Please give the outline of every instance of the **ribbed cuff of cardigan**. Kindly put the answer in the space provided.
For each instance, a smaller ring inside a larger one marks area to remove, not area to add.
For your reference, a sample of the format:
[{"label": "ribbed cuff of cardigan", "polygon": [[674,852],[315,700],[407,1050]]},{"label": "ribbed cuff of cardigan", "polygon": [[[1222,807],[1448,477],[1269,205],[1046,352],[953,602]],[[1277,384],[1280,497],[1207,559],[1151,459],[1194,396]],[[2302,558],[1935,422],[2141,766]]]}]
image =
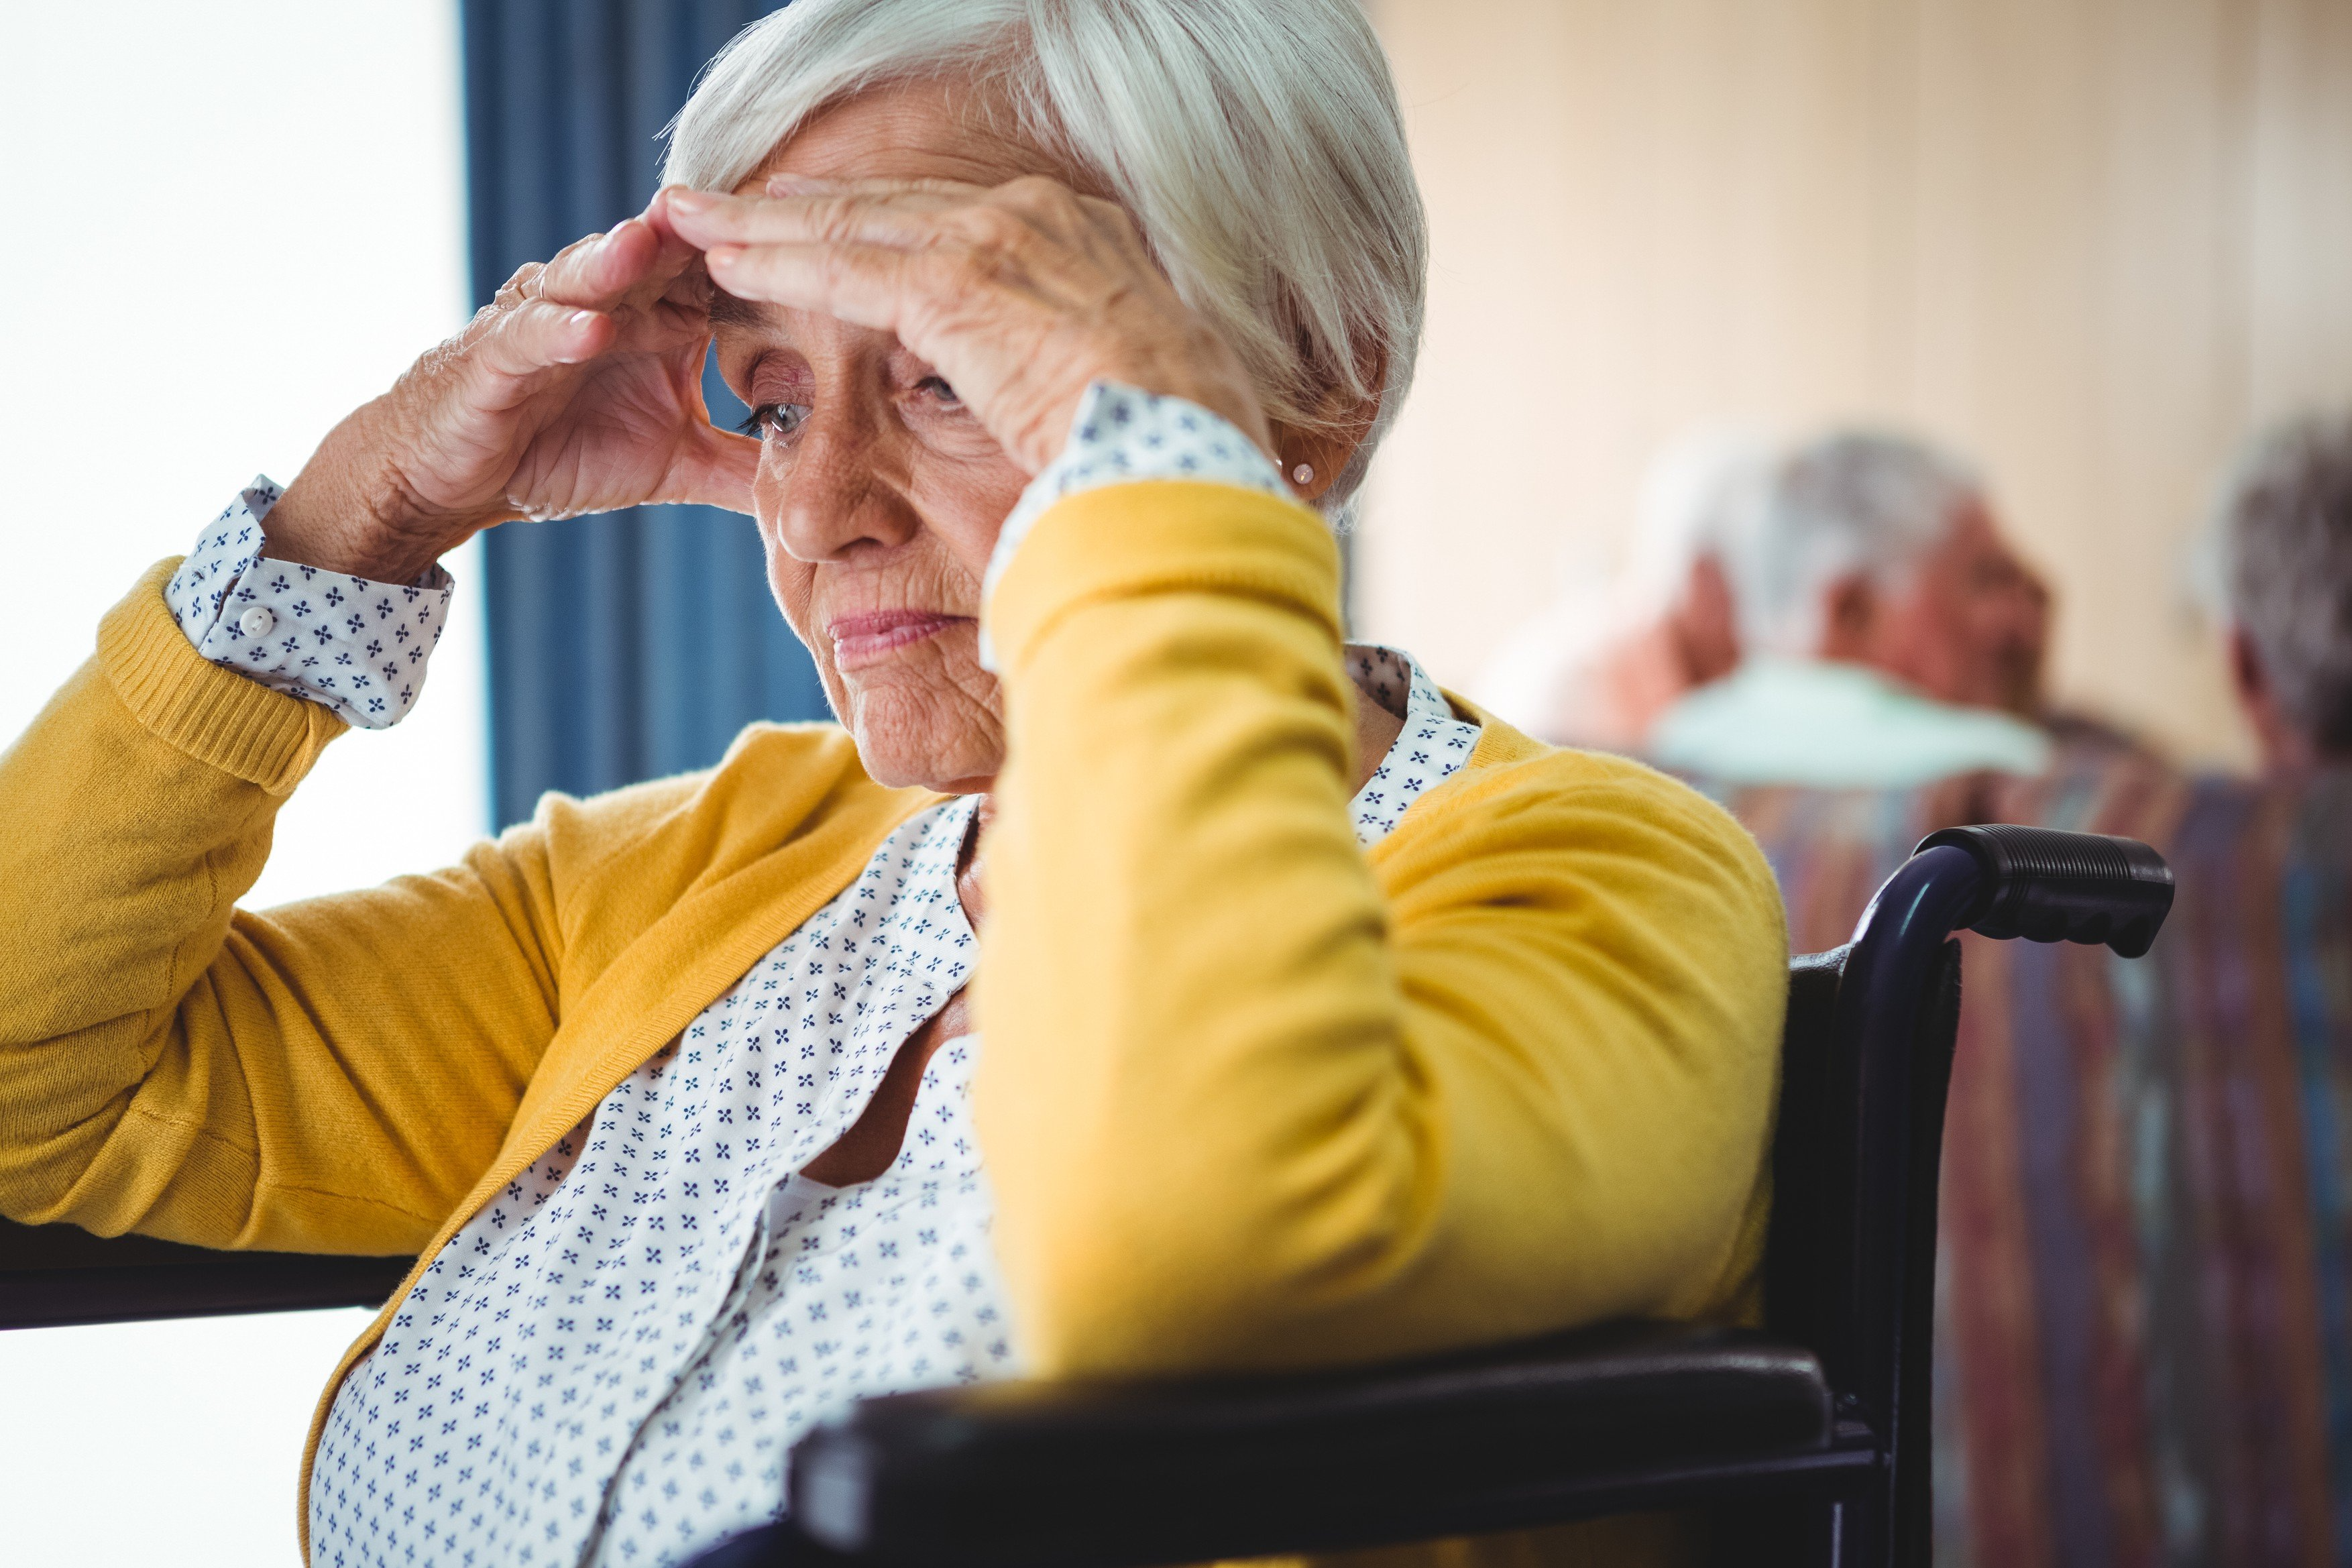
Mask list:
[{"label": "ribbed cuff of cardigan", "polygon": [[143,727],[187,754],[275,795],[289,794],[312,766],[323,747],[348,727],[324,707],[268,689],[245,676],[214,664],[198,654],[173,617],[163,588],[184,557],[172,557],[149,569],[133,590],[102,618],[98,641],[100,661],[117,694]]},{"label": "ribbed cuff of cardigan", "polygon": [[1337,644],[1342,636],[1339,601],[1340,576],[1338,545],[1323,518],[1295,502],[1223,484],[1153,479],[1089,489],[1068,497],[1039,518],[985,606],[985,623],[1003,670],[1016,673],[1063,617],[1086,605],[1115,599],[1201,591],[1244,595],[1281,605],[1320,622]]}]

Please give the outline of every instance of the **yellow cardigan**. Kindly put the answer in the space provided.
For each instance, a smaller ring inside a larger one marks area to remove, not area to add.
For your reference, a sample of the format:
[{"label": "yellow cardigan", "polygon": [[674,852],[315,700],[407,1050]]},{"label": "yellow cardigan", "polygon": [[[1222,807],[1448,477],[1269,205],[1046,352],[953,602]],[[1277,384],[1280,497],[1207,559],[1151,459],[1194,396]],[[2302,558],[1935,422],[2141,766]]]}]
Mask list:
[{"label": "yellow cardigan", "polygon": [[[1042,1374],[1278,1366],[1393,1357],[1628,1313],[1734,1317],[1753,1310],[1786,952],[1778,891],[1752,841],[1698,795],[1633,763],[1539,746],[1488,718],[1471,761],[1367,855],[1349,822],[1352,690],[1340,668],[1336,548],[1313,513],[1234,488],[1163,481],[1084,492],[1041,518],[986,612],[1006,688],[1009,758],[989,847],[977,1113],[998,1204],[997,1236],[1025,1356]],[[256,913],[234,908],[267,858],[274,814],[341,724],[196,656],[162,601],[165,563],[105,617],[95,653],[0,762],[0,1214],[217,1247],[430,1257],[480,1205],[856,874],[891,828],[938,796],[875,784],[835,725],[753,726],[716,769],[577,801],[559,796],[452,868]],[[388,1321],[398,1294],[346,1356],[319,1408]]]}]

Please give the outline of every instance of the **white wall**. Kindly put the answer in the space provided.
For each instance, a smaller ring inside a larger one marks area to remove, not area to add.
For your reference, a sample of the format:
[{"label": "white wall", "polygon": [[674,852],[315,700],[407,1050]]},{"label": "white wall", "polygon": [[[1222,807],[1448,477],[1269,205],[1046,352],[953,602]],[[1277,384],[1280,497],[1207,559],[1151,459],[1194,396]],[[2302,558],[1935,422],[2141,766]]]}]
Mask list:
[{"label": "white wall", "polygon": [[[462,152],[454,0],[246,0],[211,5],[118,0],[107,5],[0,6],[0,184],[10,204],[0,256],[0,468],[11,495],[0,516],[8,612],[0,616],[0,741],[15,736],[90,647],[97,617],[158,557],[184,551],[198,527],[257,471],[289,480],[324,430],[464,319]],[[349,1312],[0,1334],[0,1558],[13,1563],[249,1565],[294,1563],[295,1473],[312,1397],[366,1314]],[[394,731],[341,739],[281,816],[273,862],[247,901],[262,905],[448,861],[484,829],[487,814],[479,568],[457,557],[462,596],[415,716]]]},{"label": "white wall", "polygon": [[2184,548],[2200,526],[2217,468],[2249,428],[2298,408],[2352,401],[2352,5],[2316,0],[1372,0],[1395,65],[1433,234],[1428,333],[1416,385],[1374,473],[1357,562],[1363,631],[1412,647],[1441,680],[1466,685],[1516,626],[1622,555],[1644,466],[1665,441],[1696,426],[1801,434],[1854,417],[1913,427],[1981,460],[2008,527],[2056,584],[2055,694],[2136,727],[2187,759],[2248,760],[2218,643],[2180,593]]}]

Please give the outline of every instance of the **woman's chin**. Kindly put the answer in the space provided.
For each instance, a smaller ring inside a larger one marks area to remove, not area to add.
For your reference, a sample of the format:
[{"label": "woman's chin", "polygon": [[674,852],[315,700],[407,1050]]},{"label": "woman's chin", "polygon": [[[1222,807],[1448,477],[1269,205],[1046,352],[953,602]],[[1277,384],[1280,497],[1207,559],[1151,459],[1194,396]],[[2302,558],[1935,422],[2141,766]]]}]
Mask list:
[{"label": "woman's chin", "polygon": [[869,777],[887,788],[919,788],[946,795],[986,794],[993,787],[995,768],[961,768],[952,763],[930,763],[878,756],[860,743],[860,759]]},{"label": "woman's chin", "polygon": [[940,710],[963,709],[963,703],[909,700],[904,692],[887,692],[852,700],[853,717],[849,725],[867,775],[887,787],[920,787],[950,794],[982,793],[987,789],[1003,763],[1003,733],[993,713]]}]

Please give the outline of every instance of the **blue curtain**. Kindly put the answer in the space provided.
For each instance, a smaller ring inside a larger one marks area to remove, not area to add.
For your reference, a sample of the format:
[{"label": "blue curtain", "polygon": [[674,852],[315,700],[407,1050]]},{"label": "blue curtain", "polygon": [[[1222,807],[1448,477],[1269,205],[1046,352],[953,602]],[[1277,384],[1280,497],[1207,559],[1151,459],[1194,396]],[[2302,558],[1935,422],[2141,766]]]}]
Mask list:
[{"label": "blue curtain", "polygon": [[[526,818],[544,790],[586,794],[713,763],[746,721],[824,717],[827,710],[812,663],[772,602],[751,521],[709,508],[652,507],[561,522],[505,524],[486,535],[493,810],[498,826]],[[478,305],[516,268],[640,209],[656,187],[661,130],[686,98],[698,69],[739,29],[777,5],[759,0],[462,0],[472,287]],[[730,425],[745,412],[712,373],[705,378],[714,421]]]}]

